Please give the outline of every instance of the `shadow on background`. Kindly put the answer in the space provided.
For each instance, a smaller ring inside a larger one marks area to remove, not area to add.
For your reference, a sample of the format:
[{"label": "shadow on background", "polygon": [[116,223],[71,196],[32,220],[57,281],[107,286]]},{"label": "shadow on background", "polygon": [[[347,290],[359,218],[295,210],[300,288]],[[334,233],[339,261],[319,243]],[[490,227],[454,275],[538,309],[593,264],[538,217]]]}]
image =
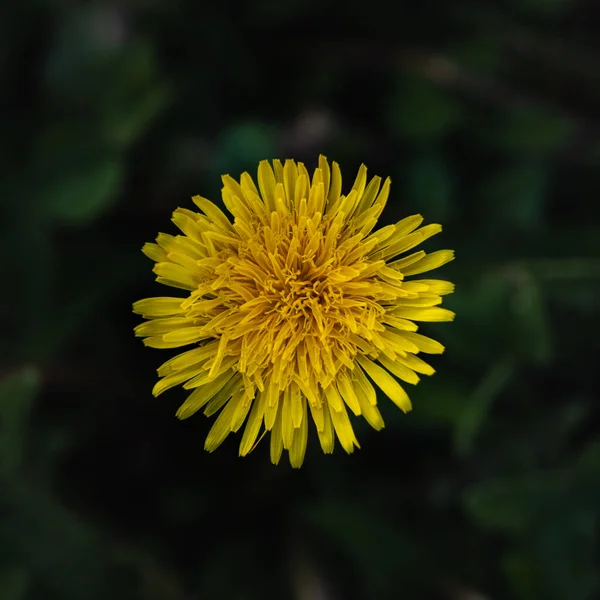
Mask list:
[{"label": "shadow on background", "polygon": [[[600,50],[592,3],[567,0],[403,3],[390,10],[387,1],[343,3],[253,0],[247,4],[154,0],[88,4],[42,0],[6,4],[0,9],[2,134],[0,141],[2,292],[0,299],[0,599],[5,600],[375,599],[524,600],[584,600],[600,594],[597,529],[600,512],[600,439],[598,435],[598,388],[600,273]],[[378,434],[361,421],[355,423],[362,451],[322,456],[313,431],[302,470],[270,465],[267,443],[242,460],[233,436],[212,456],[202,450],[211,421],[200,415],[181,423],[173,416],[185,393],[176,389],[157,400],[150,396],[156,369],[169,353],[144,348],[133,335],[132,301],[162,293],[140,248],[160,231],[174,232],[169,215],[178,206],[191,208],[194,193],[219,200],[220,173],[254,172],[260,158],[295,158],[314,168],[319,152],[340,163],[348,185],[362,161],[373,174],[393,177],[392,194],[382,225],[416,212],[446,229],[427,249],[456,248],[457,260],[439,273],[458,284],[446,306],[458,313],[455,323],[422,328],[447,345],[446,354],[432,362],[439,373],[411,391],[415,410],[407,416],[382,399],[386,429]]]}]

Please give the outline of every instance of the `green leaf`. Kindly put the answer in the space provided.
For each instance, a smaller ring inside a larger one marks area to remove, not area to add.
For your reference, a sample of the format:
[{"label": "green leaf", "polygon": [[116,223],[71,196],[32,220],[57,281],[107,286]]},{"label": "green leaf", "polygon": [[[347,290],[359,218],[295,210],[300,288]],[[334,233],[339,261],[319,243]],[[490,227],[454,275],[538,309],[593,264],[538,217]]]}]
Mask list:
[{"label": "green leaf", "polygon": [[170,93],[167,87],[154,87],[145,92],[138,98],[115,109],[104,117],[105,123],[103,131],[107,139],[120,148],[129,146],[137,140],[150,125],[155,118],[167,105],[170,99]]},{"label": "green leaf", "polygon": [[491,269],[482,272],[474,271],[474,282],[462,282],[456,293],[449,298],[451,309],[456,312],[460,327],[450,327],[444,332],[449,352],[456,353],[480,369],[486,369],[490,363],[498,358],[498,348],[506,348],[511,339],[510,334],[512,330],[512,317],[510,313],[511,286],[507,282],[504,273],[496,269]]},{"label": "green leaf", "polygon": [[50,215],[65,222],[75,224],[84,224],[92,221],[100,216],[111,207],[121,188],[124,173],[121,161],[117,158],[111,156],[98,159],[70,172],[63,173],[61,177],[51,183],[42,193],[40,200],[47,211]]},{"label": "green leaf", "polygon": [[514,344],[517,351],[525,361],[540,365],[548,364],[553,354],[550,325],[548,319],[542,291],[537,281],[526,272],[516,273],[520,276],[514,278],[516,285],[516,290],[513,300],[512,307],[515,318],[514,337]]},{"label": "green leaf", "polygon": [[151,123],[154,118],[166,107],[171,98],[172,90],[160,77],[154,49],[146,40],[136,39],[123,48],[122,55],[105,75],[106,85],[96,101],[102,124],[102,133],[111,142],[120,147],[128,145],[135,141]]},{"label": "green leaf", "polygon": [[534,473],[516,477],[489,480],[473,486],[466,491],[464,497],[467,510],[473,519],[481,526],[488,529],[506,532],[518,536],[527,536],[530,532],[538,529],[540,525],[561,512],[567,488],[567,481],[563,473],[551,473],[545,474]]},{"label": "green leaf", "polygon": [[590,442],[586,445],[574,464],[573,477],[575,489],[586,503],[596,507],[600,506],[600,440],[595,440]]},{"label": "green leaf", "polygon": [[39,388],[40,380],[38,371],[32,367],[26,367],[5,377],[0,382],[0,474],[11,474],[17,471],[21,465],[25,443],[25,435],[26,423],[30,410]]},{"label": "green leaf", "polygon": [[490,412],[494,401],[508,385],[515,375],[516,367],[511,359],[503,359],[496,362],[491,366],[465,405],[463,412],[457,421],[454,433],[454,444],[458,453],[464,456],[470,453],[477,435],[481,430]]},{"label": "green leaf", "polygon": [[11,556],[17,557],[41,588],[49,591],[48,597],[68,600],[116,598],[138,598],[133,592],[139,585],[139,578],[128,578],[116,562],[114,548],[107,547],[105,538],[97,531],[90,529],[79,517],[67,510],[62,502],[57,500],[44,489],[30,484],[21,476],[18,481],[1,481],[4,489],[1,498],[1,509],[11,518],[0,520],[0,548],[9,548]]},{"label": "green leaf", "polygon": [[509,585],[518,600],[531,600],[540,597],[539,586],[536,575],[535,568],[531,563],[531,558],[524,552],[515,551],[508,553],[503,557],[502,564],[502,569],[506,576]]},{"label": "green leaf", "polygon": [[597,515],[583,513],[576,504],[566,508],[561,517],[547,523],[540,534],[531,539],[532,553],[538,566],[540,586],[544,593],[543,597],[555,600],[571,599],[576,600],[586,600],[594,596],[593,592],[600,581],[597,566],[595,530],[597,526]]},{"label": "green leaf", "polygon": [[594,543],[594,519],[584,519],[581,523],[581,513],[575,506],[570,510],[566,510],[562,517],[547,523],[540,531],[519,543],[516,549],[505,555],[502,562],[503,570],[506,574],[512,597],[525,600],[536,598],[552,600],[562,600],[566,598],[577,600],[586,600],[592,597],[600,579],[597,573]]},{"label": "green leaf", "polygon": [[412,567],[419,563],[420,549],[406,532],[398,532],[394,526],[365,503],[350,502],[346,500],[341,503],[326,501],[308,506],[304,509],[304,519],[307,524],[318,531],[321,538],[329,540],[336,549],[357,564],[369,581],[370,589],[377,589],[383,593],[386,589],[386,584],[395,573],[396,577],[401,570],[405,580],[409,577]]},{"label": "green leaf", "polygon": [[545,456],[558,461],[568,454],[574,438],[580,428],[590,416],[591,406],[582,398],[565,398],[563,403],[551,411],[545,411],[544,415],[537,419],[535,427],[527,438],[529,442],[540,450]]},{"label": "green leaf", "polygon": [[389,123],[392,131],[400,137],[407,138],[415,142],[423,142],[441,139],[457,126],[462,115],[459,104],[444,90],[425,80],[413,78],[404,78],[392,98],[389,115]]},{"label": "green leaf", "polygon": [[0,597],[3,600],[24,600],[26,597],[29,579],[27,572],[23,567],[17,566],[11,566],[5,565],[0,568]]}]

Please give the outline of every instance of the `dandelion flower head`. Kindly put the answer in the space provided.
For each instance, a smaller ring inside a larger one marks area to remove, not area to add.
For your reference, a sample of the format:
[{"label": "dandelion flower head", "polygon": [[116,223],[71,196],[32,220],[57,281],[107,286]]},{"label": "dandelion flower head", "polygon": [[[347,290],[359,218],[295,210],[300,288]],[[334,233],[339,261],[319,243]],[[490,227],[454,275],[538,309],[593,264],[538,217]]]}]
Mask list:
[{"label": "dandelion flower head", "polygon": [[185,296],[147,298],[134,303],[134,311],[147,319],[134,330],[147,346],[161,349],[190,348],[166,361],[158,370],[159,380],[152,391],[155,397],[178,384],[190,392],[176,414],[183,420],[203,408],[207,417],[219,413],[205,441],[205,450],[214,451],[229,434],[244,428],[238,452],[242,457],[251,451],[266,432],[270,433],[270,457],[277,464],[285,448],[293,467],[299,467],[304,459],[309,431],[314,424],[323,452],[332,453],[337,439],[347,453],[359,446],[347,411],[364,418],[377,431],[385,426],[377,404],[376,386],[405,413],[412,408],[403,384],[417,384],[420,374],[431,375],[434,371],[419,355],[442,353],[443,345],[417,332],[419,321],[452,321],[454,313],[440,307],[443,295],[453,292],[453,284],[444,280],[411,278],[436,268],[454,259],[452,250],[408,252],[441,230],[440,224],[421,225],[424,219],[417,214],[375,230],[390,193],[390,179],[367,178],[367,168],[362,164],[350,192],[343,194],[340,166],[321,156],[311,178],[304,164],[290,160],[259,163],[256,184],[247,172],[238,180],[223,175],[222,201],[231,218],[212,202],[198,195],[192,199],[199,211],[177,208],[172,219],[181,235],[159,234],[155,242],[144,245],[143,252],[156,263],[153,270],[159,283],[185,291]]}]

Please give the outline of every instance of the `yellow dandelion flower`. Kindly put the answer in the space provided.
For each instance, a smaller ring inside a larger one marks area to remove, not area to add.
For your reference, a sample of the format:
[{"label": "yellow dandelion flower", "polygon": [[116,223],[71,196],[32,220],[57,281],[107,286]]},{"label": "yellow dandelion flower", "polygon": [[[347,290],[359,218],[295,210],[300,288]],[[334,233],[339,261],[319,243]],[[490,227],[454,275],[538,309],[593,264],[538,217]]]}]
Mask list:
[{"label": "yellow dandelion flower", "polygon": [[243,457],[254,448],[261,433],[270,432],[271,461],[277,464],[285,448],[293,468],[302,466],[311,417],[324,453],[332,453],[336,437],[348,454],[358,445],[347,411],[360,415],[377,431],[385,426],[378,408],[374,384],[404,412],[411,410],[410,398],[398,380],[416,385],[420,374],[430,375],[435,371],[417,355],[442,353],[443,345],[417,332],[415,321],[451,321],[455,314],[438,306],[454,286],[443,280],[406,278],[435,269],[453,259],[453,250],[443,250],[427,254],[421,250],[396,259],[443,229],[437,224],[421,226],[423,218],[418,214],[374,231],[390,192],[390,179],[368,178],[363,164],[349,193],[343,196],[341,169],[321,156],[312,177],[301,162],[262,161],[258,168],[258,189],[248,172],[242,174],[239,182],[227,175],[223,177],[222,199],[234,222],[210,200],[197,196],[192,199],[200,212],[178,208],[172,218],[182,235],[159,234],[155,243],[146,244],[142,251],[153,260],[157,282],[186,291],[186,297],[156,297],[135,302],[134,311],[148,320],[134,329],[147,346],[164,349],[192,346],[163,364],[158,370],[159,379],[152,392],[156,396],[179,384],[191,392],[176,414],[182,420],[203,408],[207,417],[220,411],[205,441],[205,450],[214,451],[231,432],[236,432],[246,423],[238,452]]}]

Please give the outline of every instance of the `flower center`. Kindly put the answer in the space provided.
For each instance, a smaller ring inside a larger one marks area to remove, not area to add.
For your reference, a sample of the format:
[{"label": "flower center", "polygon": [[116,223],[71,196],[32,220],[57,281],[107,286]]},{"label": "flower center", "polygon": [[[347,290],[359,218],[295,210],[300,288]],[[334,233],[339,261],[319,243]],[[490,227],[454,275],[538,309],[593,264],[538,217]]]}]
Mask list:
[{"label": "flower center", "polygon": [[[345,290],[344,285],[363,287],[360,292],[370,296],[372,292],[364,284],[347,284],[348,280],[356,277],[363,262],[359,255],[352,267],[344,266],[346,256],[339,250],[337,233],[326,224],[318,231],[310,218],[299,224],[291,217],[280,222],[275,230],[266,224],[236,248],[229,251],[227,260],[215,272],[211,286],[219,296],[228,296],[227,306],[237,305],[235,313],[238,318],[231,326],[223,327],[222,332],[230,341],[229,352],[240,354],[238,369],[261,386],[262,380],[274,380],[282,390],[292,381],[318,380],[325,389],[343,365],[350,366],[357,349],[348,336],[357,331],[359,321],[373,328],[375,322],[366,297],[355,296],[351,289]],[[359,244],[351,244],[346,249],[353,249]],[[320,214],[314,218],[319,222]]]}]

